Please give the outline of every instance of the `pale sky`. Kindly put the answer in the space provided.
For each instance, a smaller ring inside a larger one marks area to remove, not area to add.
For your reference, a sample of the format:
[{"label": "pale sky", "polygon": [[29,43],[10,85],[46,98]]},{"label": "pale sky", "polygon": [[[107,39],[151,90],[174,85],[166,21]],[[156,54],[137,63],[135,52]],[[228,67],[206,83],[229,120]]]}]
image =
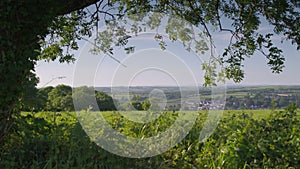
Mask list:
[{"label": "pale sky", "polygon": [[[202,85],[203,81],[203,72],[201,68],[202,61],[208,59],[208,55],[198,55],[186,51],[180,42],[173,43],[168,42],[167,50],[163,51],[160,49],[158,44],[155,40],[151,38],[152,33],[139,36],[128,42],[136,47],[136,52],[126,56],[123,51],[118,49],[113,56],[127,66],[126,68],[107,56],[101,55],[92,55],[89,51],[93,45],[86,42],[80,42],[80,49],[74,53],[76,60],[74,64],[59,63],[58,61],[51,62],[39,61],[36,67],[36,73],[40,80],[38,87],[51,86],[55,86],[59,84],[64,84],[72,86],[79,86],[83,85],[94,86],[125,86],[129,85],[154,86],[163,86],[194,85],[192,84]],[[241,85],[300,85],[300,77],[298,73],[300,69],[299,65],[300,61],[300,51],[296,51],[296,46],[292,46],[289,41],[284,41],[284,43],[280,43],[281,37],[275,35],[274,40],[275,44],[284,51],[285,58],[286,58],[284,71],[280,74],[273,74],[267,65],[267,61],[262,54],[257,53],[250,58],[246,58],[245,67],[245,77]],[[224,48],[229,42],[230,35],[226,33],[215,33],[214,38],[217,52],[221,54]],[[260,29],[261,32],[267,31],[271,28],[266,25],[262,25]],[[228,81],[227,84],[230,85],[234,82]],[[64,76],[66,78],[59,79],[60,76]]]}]

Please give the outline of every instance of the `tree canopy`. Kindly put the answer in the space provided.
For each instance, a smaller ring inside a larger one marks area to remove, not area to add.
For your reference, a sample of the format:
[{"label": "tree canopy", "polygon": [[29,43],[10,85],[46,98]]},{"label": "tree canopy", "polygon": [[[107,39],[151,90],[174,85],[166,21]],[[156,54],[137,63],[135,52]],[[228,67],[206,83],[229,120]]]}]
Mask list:
[{"label": "tree canopy", "polygon": [[[218,61],[224,66],[224,77],[239,82],[244,78],[243,63],[245,57],[253,55],[257,50],[265,56],[272,71],[277,74],[283,70],[285,58],[282,54],[282,50],[275,46],[272,40],[274,33],[282,36],[300,49],[299,23],[300,19],[299,12],[300,2],[296,0],[269,0],[255,1],[249,0],[243,1],[237,0],[233,1],[217,0],[206,1],[200,0],[182,1],[172,0],[159,0],[155,1],[140,0],[136,1],[126,0],[78,0],[74,1],[52,0],[41,1],[33,0],[9,0],[0,2],[0,39],[1,52],[0,69],[1,76],[0,95],[0,140],[9,130],[13,121],[12,114],[18,111],[19,100],[24,92],[28,82],[31,78],[36,62],[42,58],[49,61],[57,59],[61,62],[71,62],[75,59],[70,51],[78,49],[78,41],[92,36],[93,31],[98,29],[99,21],[105,21],[110,24],[114,19],[121,18],[127,14],[132,14],[152,12],[157,12],[180,17],[196,26],[202,27],[206,36],[212,40],[211,27],[218,31],[223,31],[231,33],[231,39],[228,46]],[[172,40],[180,40],[187,43],[191,40],[188,36],[179,36],[187,31],[179,26],[169,31],[169,35]],[[273,27],[272,31],[266,34],[261,34],[258,30],[263,18]],[[127,50],[132,51],[127,45],[127,41],[130,37],[122,34],[120,39],[113,41]],[[207,71],[214,75],[213,66],[203,66]],[[225,28],[223,21],[231,24],[230,28]],[[120,37],[117,32],[110,37]],[[103,39],[96,39],[99,45]],[[163,40],[157,36],[163,46]],[[210,82],[210,75],[205,79]],[[153,26],[158,26],[159,22]]]},{"label": "tree canopy", "polygon": [[[78,47],[76,40],[85,39],[93,34],[92,30],[96,30],[97,34],[95,41],[96,51],[113,54],[113,45],[122,46],[129,52],[134,52],[133,47],[127,45],[128,40],[133,37],[127,33],[122,25],[116,25],[114,21],[128,15],[140,14],[138,20],[136,17],[131,19],[140,21],[145,17],[145,13],[154,12],[160,13],[150,15],[150,22],[141,24],[147,24],[153,29],[157,28],[161,23],[161,16],[158,14],[165,14],[175,16],[188,22],[187,23],[171,18],[168,22],[166,29],[169,39],[173,41],[180,40],[188,47],[195,40],[200,50],[208,50],[206,46],[210,45],[214,45],[212,32],[216,31],[230,33],[231,37],[227,47],[218,59],[217,62],[224,66],[224,76],[228,79],[232,79],[236,82],[241,82],[244,77],[244,72],[243,67],[245,58],[253,55],[256,51],[266,57],[267,63],[273,73],[279,73],[283,71],[285,58],[282,50],[275,45],[272,39],[275,34],[283,37],[283,39],[289,41],[300,49],[300,40],[299,29],[300,21],[299,11],[300,3],[296,1],[275,0],[275,1],[266,0],[262,1],[223,1],[219,0],[205,1],[200,0],[184,1],[169,1],[161,0],[153,2],[149,1],[136,1],[124,0],[118,1],[101,1],[95,4],[94,8],[85,8],[73,13],[59,17],[54,21],[50,31],[51,43],[46,44],[41,56],[44,59],[54,60],[58,58],[61,61],[73,61],[74,58],[67,51],[64,55],[63,47],[76,50]],[[211,44],[203,44],[194,39],[195,34],[190,25],[201,28],[205,36],[209,38]],[[98,33],[98,22],[104,19],[111,29],[102,31]],[[262,34],[259,30],[263,21],[266,21],[270,26],[270,31]],[[155,37],[164,49],[164,41],[162,36],[158,33]],[[141,25],[133,25],[132,30],[137,33],[142,32]],[[209,73],[213,66],[203,65],[204,69]],[[208,84],[212,83],[209,78],[205,78]]]}]

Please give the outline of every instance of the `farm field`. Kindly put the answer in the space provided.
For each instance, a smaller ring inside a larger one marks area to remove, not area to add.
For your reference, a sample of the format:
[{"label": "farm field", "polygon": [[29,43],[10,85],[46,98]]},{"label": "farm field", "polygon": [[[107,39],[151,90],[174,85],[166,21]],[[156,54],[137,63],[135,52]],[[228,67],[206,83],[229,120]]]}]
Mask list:
[{"label": "farm field", "polygon": [[[101,168],[105,169],[150,168],[156,169],[161,168],[165,169],[174,168],[198,169],[203,168],[300,168],[300,115],[295,106],[291,105],[284,110],[227,110],[223,112],[222,117],[216,129],[211,136],[204,142],[199,142],[199,134],[202,128],[207,115],[207,111],[189,112],[197,115],[197,119],[193,127],[185,138],[168,151],[157,156],[138,159],[121,157],[107,151],[96,145],[87,135],[78,121],[75,112],[45,112],[31,113],[23,112],[17,119],[14,131],[7,139],[4,146],[2,160],[0,168],[63,168]],[[125,135],[140,138],[151,137],[164,132],[179,116],[178,112],[164,112],[147,123],[133,122],[143,120],[135,117],[143,117],[142,113],[146,116],[146,112],[132,112],[132,113],[108,111],[101,113],[103,118],[111,125],[111,127]],[[87,117],[93,119],[96,118],[92,115]]]}]

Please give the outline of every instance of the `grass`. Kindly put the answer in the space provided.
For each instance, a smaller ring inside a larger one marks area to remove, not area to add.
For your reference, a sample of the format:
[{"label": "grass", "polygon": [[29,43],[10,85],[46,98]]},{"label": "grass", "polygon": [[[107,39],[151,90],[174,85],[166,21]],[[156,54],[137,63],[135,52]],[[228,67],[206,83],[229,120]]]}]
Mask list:
[{"label": "grass", "polygon": [[272,111],[270,110],[225,110],[223,116],[230,117],[228,116],[232,116],[232,114],[242,114],[244,113],[249,115],[255,119],[259,120],[268,118],[271,115]]}]

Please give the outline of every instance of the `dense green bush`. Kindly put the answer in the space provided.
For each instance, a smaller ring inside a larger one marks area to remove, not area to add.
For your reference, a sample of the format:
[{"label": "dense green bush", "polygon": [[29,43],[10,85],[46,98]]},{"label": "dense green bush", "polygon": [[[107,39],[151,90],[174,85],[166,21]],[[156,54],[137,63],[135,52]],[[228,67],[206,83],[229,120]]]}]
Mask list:
[{"label": "dense green bush", "polygon": [[[64,113],[40,112],[36,114],[26,113],[17,118],[17,124],[13,132],[5,142],[4,148],[1,152],[0,164],[0,168],[101,168],[106,169],[151,168],[155,169],[160,168],[166,169],[171,168],[189,168],[193,169],[198,168],[265,168],[300,168],[300,118],[295,105],[291,105],[284,110],[271,112],[271,116],[263,119],[254,119],[250,114],[242,113],[232,113],[232,115],[223,117],[213,135],[204,143],[199,142],[199,134],[206,116],[205,112],[199,112],[199,118],[193,128],[186,137],[186,138],[170,150],[161,155],[149,158],[139,159],[135,159],[120,157],[106,151],[92,143],[77,121],[75,114],[69,113]],[[142,135],[151,136],[166,129],[174,120],[177,116],[173,112],[165,113],[158,119],[155,122],[147,124],[146,131],[141,129],[146,126],[124,119],[118,112],[109,112],[108,114],[117,116],[106,118],[116,130],[122,130],[123,134],[141,137]],[[155,131],[152,129],[158,128],[154,125],[158,125],[164,129]]]}]

